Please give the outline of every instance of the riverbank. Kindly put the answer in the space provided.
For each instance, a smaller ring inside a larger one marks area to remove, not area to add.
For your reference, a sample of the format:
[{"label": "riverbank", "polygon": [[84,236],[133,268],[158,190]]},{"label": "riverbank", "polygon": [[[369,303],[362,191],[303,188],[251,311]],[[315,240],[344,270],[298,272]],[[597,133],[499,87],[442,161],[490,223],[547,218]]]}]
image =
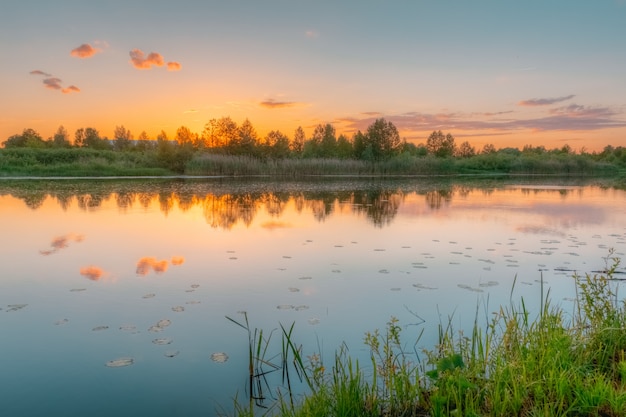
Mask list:
[{"label": "riverbank", "polygon": [[504,152],[477,155],[465,158],[455,157],[416,156],[406,153],[378,161],[332,158],[286,158],[278,159],[216,154],[204,152],[164,155],[155,150],[137,151],[116,151],[79,148],[61,149],[45,149],[14,148],[0,150],[0,177],[144,177],[191,176],[266,176],[295,178],[309,176],[339,175],[372,176],[473,175],[553,175],[576,176],[615,176],[624,175],[625,169],[620,160],[606,160],[590,154],[531,154]]},{"label": "riverbank", "polygon": [[[616,295],[620,261],[611,251],[606,259],[606,270],[596,275],[574,276],[578,288],[574,312],[570,313],[551,303],[550,295],[541,291],[541,310],[536,313],[526,310],[524,300],[501,307],[492,316],[482,319],[478,305],[473,331],[466,335],[453,329],[452,318],[439,324],[439,341],[432,350],[414,351],[417,341],[404,340],[400,323],[392,317],[384,330],[365,334],[364,342],[371,355],[371,364],[360,364],[351,358],[347,348],[339,349],[329,362],[314,354],[306,357],[291,336],[293,329],[282,327],[282,352],[275,366],[267,353],[269,345],[256,329],[250,329],[247,317],[243,323],[235,322],[249,331],[251,401],[245,405],[236,401],[236,416],[251,416],[257,414],[295,417],[316,415],[353,416],[561,416],[623,416],[626,412],[626,306]],[[270,403],[271,394],[263,369],[282,371],[283,385],[274,403]],[[307,388],[305,396],[292,395],[292,387],[298,378]]]}]

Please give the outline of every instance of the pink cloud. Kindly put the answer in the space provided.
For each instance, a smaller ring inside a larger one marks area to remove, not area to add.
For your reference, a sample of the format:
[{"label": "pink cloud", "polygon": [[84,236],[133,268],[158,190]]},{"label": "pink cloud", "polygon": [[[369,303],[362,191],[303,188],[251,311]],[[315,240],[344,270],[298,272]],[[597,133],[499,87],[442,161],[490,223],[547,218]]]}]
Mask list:
[{"label": "pink cloud", "polygon": [[131,58],[131,63],[135,68],[140,69],[149,69],[153,66],[160,67],[164,65],[164,59],[162,55],[156,52],[152,52],[146,56],[144,52],[139,49],[133,49],[129,54]]},{"label": "pink cloud", "polygon": [[172,61],[167,63],[167,70],[170,71],[179,71],[182,69],[182,65],[181,64],[177,62]]},{"label": "pink cloud", "polygon": [[81,90],[77,87],[73,85],[68,86],[70,87],[64,88],[62,89],[62,93],[67,94],[69,94],[75,92],[80,92]]},{"label": "pink cloud", "polygon": [[74,57],[81,58],[87,58],[91,57],[99,52],[101,52],[101,49],[97,48],[95,48],[92,46],[88,44],[83,44],[71,50],[70,55]]}]

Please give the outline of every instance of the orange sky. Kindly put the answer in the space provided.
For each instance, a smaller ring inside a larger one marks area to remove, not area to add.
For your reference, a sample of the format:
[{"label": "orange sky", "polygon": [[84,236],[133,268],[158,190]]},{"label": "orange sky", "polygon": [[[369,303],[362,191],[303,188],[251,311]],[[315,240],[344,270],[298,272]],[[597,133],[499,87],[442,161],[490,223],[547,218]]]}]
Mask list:
[{"label": "orange sky", "polygon": [[478,148],[489,142],[499,147],[532,145],[553,148],[568,144],[574,149],[601,150],[605,145],[626,146],[626,56],[622,53],[626,30],[626,3],[614,0],[584,3],[563,1],[502,4],[470,4],[460,1],[436,1],[404,2],[393,6],[375,1],[341,2],[321,1],[303,5],[292,2],[208,2],[122,1],[113,0],[105,4],[36,2],[3,4],[0,16],[0,50],[4,59],[0,74],[0,141],[31,127],[48,139],[61,124],[72,134],[80,127],[94,127],[104,136],[112,137],[115,126],[123,125],[137,137],[144,129],[152,139],[163,129],[172,137],[179,126],[186,126],[198,134],[210,119],[229,116],[239,124],[248,118],[261,136],[276,128],[289,136],[301,125],[309,136],[318,123],[332,123],[338,132],[350,135],[381,117],[393,122],[407,140],[421,143],[434,129],[452,133],[459,143],[466,140]]}]

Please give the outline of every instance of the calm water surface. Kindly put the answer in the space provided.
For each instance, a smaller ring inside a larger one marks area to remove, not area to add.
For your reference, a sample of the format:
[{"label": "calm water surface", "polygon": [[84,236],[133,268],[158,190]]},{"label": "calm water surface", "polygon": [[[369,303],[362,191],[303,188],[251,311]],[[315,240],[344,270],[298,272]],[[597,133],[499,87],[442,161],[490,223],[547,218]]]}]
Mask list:
[{"label": "calm water surface", "polygon": [[316,181],[303,183],[192,179],[180,180],[0,181],[0,243],[2,266],[0,277],[0,393],[2,415],[179,416],[209,416],[231,410],[233,397],[247,398],[247,333],[224,317],[242,320],[246,311],[252,327],[268,331],[295,323],[294,339],[302,344],[305,355],[320,352],[329,359],[344,341],[354,357],[369,357],[362,342],[364,333],[384,326],[391,316],[399,318],[409,347],[423,330],[417,349],[433,347],[438,322],[451,320],[458,329],[471,328],[476,311],[484,318],[501,305],[523,297],[530,309],[538,306],[542,276],[553,302],[571,312],[575,293],[571,276],[601,270],[611,247],[619,257],[626,252],[626,191],[573,181],[491,181],[454,182],[417,180]]}]

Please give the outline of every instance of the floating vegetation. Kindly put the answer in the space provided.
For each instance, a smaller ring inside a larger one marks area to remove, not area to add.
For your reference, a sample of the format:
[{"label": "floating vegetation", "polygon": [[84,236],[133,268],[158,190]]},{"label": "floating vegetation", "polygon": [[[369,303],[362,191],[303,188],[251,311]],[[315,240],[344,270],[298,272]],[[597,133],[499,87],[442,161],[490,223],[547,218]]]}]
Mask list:
[{"label": "floating vegetation", "polygon": [[316,318],[309,318],[307,322],[311,325],[316,325],[320,323],[320,319]]},{"label": "floating vegetation", "polygon": [[294,307],[293,305],[289,305],[283,304],[285,305],[278,305],[277,308],[279,310],[289,310],[294,309]]},{"label": "floating vegetation", "polygon": [[219,363],[225,363],[229,358],[227,354],[223,352],[215,352],[217,353],[212,353],[210,357],[212,361]]},{"label": "floating vegetation", "polygon": [[62,319],[61,319],[54,322],[55,325],[64,325],[68,323],[70,321],[66,318]]},{"label": "floating vegetation", "polygon": [[460,263],[458,262],[449,262],[450,265],[460,265]]},{"label": "floating vegetation", "polygon": [[199,304],[202,302],[198,300],[189,300],[191,301],[187,301],[186,304],[191,305]]},{"label": "floating vegetation", "polygon": [[133,358],[123,357],[125,358],[120,358],[109,361],[105,364],[105,366],[115,368],[119,367],[123,367],[131,365],[135,362]]},{"label": "floating vegetation", "polygon": [[196,289],[200,287],[200,285],[198,284],[193,284],[192,283],[191,288]]},{"label": "floating vegetation", "polygon": [[291,259],[292,257],[287,255],[283,255],[285,256],[282,256],[282,258],[287,259]]},{"label": "floating vegetation", "polygon": [[171,310],[175,312],[182,312],[186,309],[182,306],[174,306],[176,307],[172,307]]},{"label": "floating vegetation", "polygon": [[498,286],[499,284],[499,282],[495,281],[488,281],[479,284],[479,287],[489,287]]},{"label": "floating vegetation", "polygon": [[380,248],[375,248],[374,251],[381,252],[386,251],[386,249]]},{"label": "floating vegetation", "polygon": [[70,289],[70,292],[79,292],[86,291],[86,288],[73,288],[75,289]]},{"label": "floating vegetation", "polygon": [[400,248],[405,249],[409,249],[412,247],[410,246],[403,246]]},{"label": "floating vegetation", "polygon": [[297,279],[304,280],[310,280],[313,278],[310,276],[304,276]]},{"label": "floating vegetation", "polygon": [[126,332],[134,333],[138,333],[136,326],[131,324],[125,324],[121,326],[120,327],[119,329]]},{"label": "floating vegetation", "polygon": [[229,260],[236,260],[239,258],[232,256],[234,257],[229,257]]},{"label": "floating vegetation", "polygon": [[468,290],[474,292],[483,292],[483,290],[479,288],[475,288],[465,284],[458,284],[457,286],[460,288]]},{"label": "floating vegetation", "polygon": [[290,287],[288,288],[289,292],[298,292],[301,290],[298,288],[294,287]]},{"label": "floating vegetation", "polygon": [[396,292],[399,291],[401,291],[401,288],[397,287],[394,287],[389,290]]},{"label": "floating vegetation", "polygon": [[335,273],[341,273],[341,270],[337,269],[334,269],[330,272]]},{"label": "floating vegetation", "polygon": [[146,299],[153,298],[157,295],[153,293],[148,293],[150,294],[145,294],[142,298]]},{"label": "floating vegetation", "polygon": [[152,343],[156,345],[168,345],[172,343],[174,341],[170,338],[157,338],[153,340],[152,339]]},{"label": "floating vegetation", "polygon": [[417,283],[416,283],[412,286],[420,290],[422,289],[427,290],[435,290],[438,288],[436,287],[431,287],[423,284]]},{"label": "floating vegetation", "polygon": [[97,326],[93,328],[92,327],[92,331],[101,331],[109,329],[109,326],[105,325],[100,325],[102,326]]},{"label": "floating vegetation", "polygon": [[308,310],[309,308],[309,306],[307,305],[299,305],[294,308],[296,312],[297,311]]},{"label": "floating vegetation", "polygon": [[166,357],[171,358],[178,356],[179,353],[181,353],[177,350],[169,350],[164,353],[165,358]]},{"label": "floating vegetation", "polygon": [[385,269],[382,269],[378,271],[379,273],[384,274],[389,274],[389,270]]},{"label": "floating vegetation", "polygon": [[148,331],[153,332],[160,332],[170,325],[171,325],[171,321],[167,319],[163,319],[161,320],[160,320],[154,325],[149,328]]},{"label": "floating vegetation", "polygon": [[7,308],[6,312],[11,312],[20,310],[26,307],[29,304],[11,304],[13,305],[8,305]]}]

